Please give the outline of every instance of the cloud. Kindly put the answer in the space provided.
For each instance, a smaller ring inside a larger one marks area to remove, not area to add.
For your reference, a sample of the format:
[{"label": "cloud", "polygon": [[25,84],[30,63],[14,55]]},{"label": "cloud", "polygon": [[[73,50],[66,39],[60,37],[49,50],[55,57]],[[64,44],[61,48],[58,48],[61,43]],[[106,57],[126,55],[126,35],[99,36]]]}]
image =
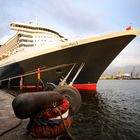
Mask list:
[{"label": "cloud", "polygon": [[105,26],[106,25],[102,24],[101,19],[102,15],[101,14],[93,13],[95,12],[91,13],[92,12],[87,9],[81,9],[77,7],[71,7],[70,5],[65,8],[63,7],[59,8],[56,8],[56,9],[52,11],[52,14],[55,19],[58,23],[59,25],[59,21],[62,26],[65,26],[72,30],[76,33],[78,34],[79,33],[86,34],[84,33],[89,33],[93,32],[91,33],[99,32],[103,30],[104,30]]},{"label": "cloud", "polygon": [[92,6],[93,2],[88,0],[88,4],[86,5],[85,6],[85,2],[78,1],[62,0],[58,0],[54,1],[50,0],[44,0],[36,1],[32,0],[28,1],[29,0],[20,1],[22,0],[18,0],[12,1],[6,0],[1,3],[1,1],[0,0],[0,4],[3,5],[1,11],[0,18],[2,24],[0,26],[0,36],[3,36],[8,33],[9,28],[9,24],[14,21],[21,22],[25,22],[27,23],[31,21],[31,20],[35,20],[35,17],[38,17],[41,23],[45,24],[43,25],[48,25],[53,28],[61,32],[61,31],[65,34],[70,34],[74,36],[77,35],[95,34],[100,32],[104,32],[104,30],[106,27],[105,23],[102,22],[103,16],[103,11],[98,12],[92,7],[89,8],[90,2]]},{"label": "cloud", "polygon": [[140,65],[140,57],[132,58],[121,58],[119,57],[113,61],[111,65],[112,66],[118,66],[131,65]]}]

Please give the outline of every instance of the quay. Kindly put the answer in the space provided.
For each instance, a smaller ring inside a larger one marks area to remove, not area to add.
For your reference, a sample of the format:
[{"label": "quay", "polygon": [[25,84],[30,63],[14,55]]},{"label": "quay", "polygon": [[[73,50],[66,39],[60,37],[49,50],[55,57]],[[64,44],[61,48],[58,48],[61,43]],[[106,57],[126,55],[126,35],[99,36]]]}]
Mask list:
[{"label": "quay", "polygon": [[[29,133],[28,131],[27,133],[26,127],[28,123],[29,120],[28,119],[24,120],[21,120],[17,118],[16,117],[13,110],[12,106],[12,102],[14,98],[15,97],[9,94],[5,91],[4,90],[0,90],[0,140],[8,140],[12,139],[15,140],[43,140],[41,139],[33,138]],[[51,140],[55,140],[53,139],[48,139]],[[46,138],[44,139],[46,140]]]}]

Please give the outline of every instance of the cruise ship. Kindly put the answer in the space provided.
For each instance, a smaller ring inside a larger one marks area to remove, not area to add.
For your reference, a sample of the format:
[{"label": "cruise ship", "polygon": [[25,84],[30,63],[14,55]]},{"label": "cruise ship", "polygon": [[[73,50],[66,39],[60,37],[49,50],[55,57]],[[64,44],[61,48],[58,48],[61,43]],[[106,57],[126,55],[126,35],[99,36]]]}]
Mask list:
[{"label": "cruise ship", "polygon": [[49,82],[53,85],[68,84],[76,88],[81,91],[88,91],[92,92],[96,91],[96,85],[101,75],[108,66],[119,53],[139,34],[140,34],[140,30],[136,30],[128,28],[123,31],[99,36],[95,37],[91,37],[70,41],[66,38],[55,31],[46,27],[41,26],[36,24],[26,24],[14,22],[10,24],[10,28],[16,31],[16,34],[4,44],[0,48],[0,87],[27,89],[30,88],[35,89],[38,87],[42,88],[48,86]]}]

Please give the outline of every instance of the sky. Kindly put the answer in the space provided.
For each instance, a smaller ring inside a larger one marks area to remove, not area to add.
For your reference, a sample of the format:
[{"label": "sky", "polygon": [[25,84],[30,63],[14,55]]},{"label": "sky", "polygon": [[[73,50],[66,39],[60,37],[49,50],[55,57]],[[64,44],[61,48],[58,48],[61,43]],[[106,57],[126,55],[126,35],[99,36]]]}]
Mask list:
[{"label": "sky", "polygon": [[[125,30],[128,26],[132,26],[132,28],[136,29],[140,29],[140,0],[0,0],[0,39],[0,43],[2,43],[8,39],[14,32],[10,30],[9,26],[11,22],[15,21],[16,22],[22,22],[24,23],[35,22],[37,17],[39,24],[55,30],[65,36],[69,38],[75,38],[93,36]],[[136,65],[140,65],[140,35],[128,45],[118,56],[111,64],[110,67],[117,66]]]}]

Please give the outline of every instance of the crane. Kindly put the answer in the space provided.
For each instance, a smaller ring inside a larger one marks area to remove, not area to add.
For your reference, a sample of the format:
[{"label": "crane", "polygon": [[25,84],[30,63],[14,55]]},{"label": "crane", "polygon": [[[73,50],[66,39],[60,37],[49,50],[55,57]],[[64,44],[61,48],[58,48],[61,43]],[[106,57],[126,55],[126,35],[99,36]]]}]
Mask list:
[{"label": "crane", "polygon": [[131,73],[131,78],[135,77],[134,76],[135,66],[133,66]]}]

